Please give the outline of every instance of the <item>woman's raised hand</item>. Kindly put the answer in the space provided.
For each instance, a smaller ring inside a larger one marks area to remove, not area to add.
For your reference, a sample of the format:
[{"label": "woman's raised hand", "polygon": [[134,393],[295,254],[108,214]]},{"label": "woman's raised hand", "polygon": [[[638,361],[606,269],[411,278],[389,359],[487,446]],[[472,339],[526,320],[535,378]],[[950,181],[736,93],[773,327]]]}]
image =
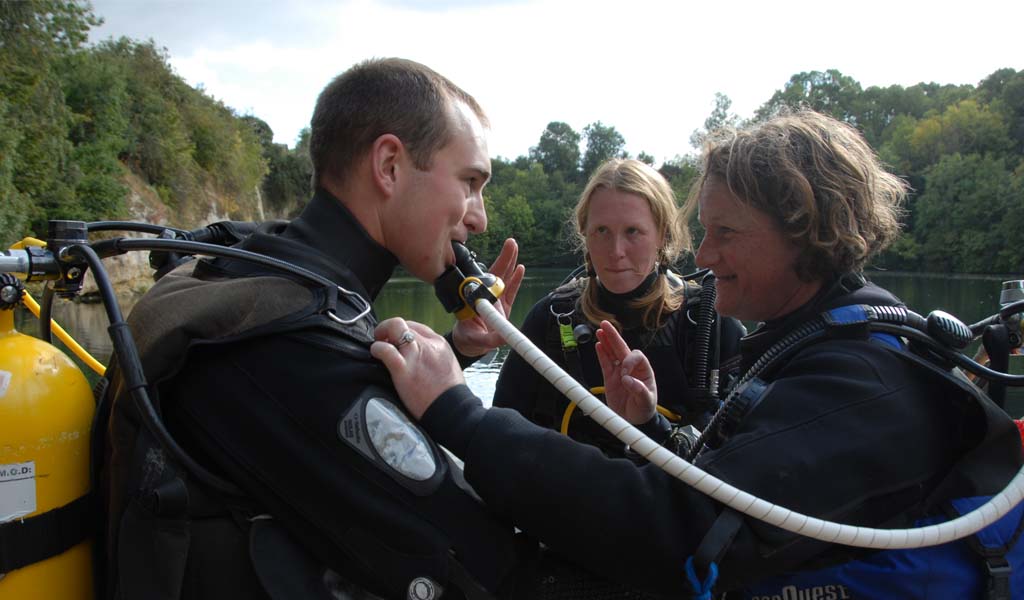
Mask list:
[{"label": "woman's raised hand", "polygon": [[602,321],[600,328],[597,332],[598,341],[596,349],[605,384],[605,392],[608,406],[633,425],[640,425],[649,421],[656,413],[657,399],[656,381],[652,367],[644,354],[638,350],[631,351],[616,329],[607,321]]}]

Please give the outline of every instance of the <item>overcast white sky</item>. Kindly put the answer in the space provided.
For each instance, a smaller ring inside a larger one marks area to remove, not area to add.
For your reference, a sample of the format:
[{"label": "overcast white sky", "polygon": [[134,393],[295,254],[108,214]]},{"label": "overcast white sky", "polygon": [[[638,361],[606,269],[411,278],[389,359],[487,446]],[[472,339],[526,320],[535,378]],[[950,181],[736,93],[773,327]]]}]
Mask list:
[{"label": "overcast white sky", "polygon": [[300,129],[307,126],[317,94],[331,78],[362,58],[396,55],[421,62],[444,74],[477,98],[492,121],[491,154],[511,158],[527,153],[549,121],[565,121],[578,131],[596,120],[615,127],[624,135],[629,153],[647,152],[660,161],[691,152],[689,136],[712,111],[715,91],[730,96],[734,112],[746,118],[797,72],[835,68],[859,81],[863,87],[926,82],[975,84],[998,68],[1024,69],[1024,0],[904,1],[761,0],[756,2],[644,0],[507,0],[295,0],[93,0],[94,9],[107,23],[92,32],[93,41],[124,35],[139,40],[151,39],[168,50],[172,66],[189,84],[198,85],[242,114],[254,114],[270,124],[277,142],[293,145]]}]

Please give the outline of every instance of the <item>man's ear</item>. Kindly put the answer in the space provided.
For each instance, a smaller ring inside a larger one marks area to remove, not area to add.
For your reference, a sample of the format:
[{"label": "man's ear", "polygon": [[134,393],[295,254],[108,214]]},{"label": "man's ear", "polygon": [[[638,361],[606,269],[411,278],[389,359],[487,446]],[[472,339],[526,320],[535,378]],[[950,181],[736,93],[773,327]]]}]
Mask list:
[{"label": "man's ear", "polygon": [[370,153],[370,166],[373,182],[380,192],[388,198],[394,194],[399,176],[400,160],[405,154],[404,145],[398,137],[392,134],[385,134],[378,137],[373,143]]}]

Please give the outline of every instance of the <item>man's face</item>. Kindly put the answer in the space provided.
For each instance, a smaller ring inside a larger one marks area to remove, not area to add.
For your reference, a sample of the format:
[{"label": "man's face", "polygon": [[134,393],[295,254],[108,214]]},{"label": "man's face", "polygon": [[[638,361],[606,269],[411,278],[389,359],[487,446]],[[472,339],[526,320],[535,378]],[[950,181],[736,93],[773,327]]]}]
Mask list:
[{"label": "man's face", "polygon": [[485,129],[471,109],[462,102],[455,102],[452,107],[452,140],[433,155],[429,170],[417,170],[406,152],[399,166],[403,173],[385,215],[385,245],[411,274],[424,281],[431,282],[439,276],[447,266],[455,262],[451,241],[465,242],[470,234],[482,233],[486,229],[487,221],[482,194],[491,172]]}]

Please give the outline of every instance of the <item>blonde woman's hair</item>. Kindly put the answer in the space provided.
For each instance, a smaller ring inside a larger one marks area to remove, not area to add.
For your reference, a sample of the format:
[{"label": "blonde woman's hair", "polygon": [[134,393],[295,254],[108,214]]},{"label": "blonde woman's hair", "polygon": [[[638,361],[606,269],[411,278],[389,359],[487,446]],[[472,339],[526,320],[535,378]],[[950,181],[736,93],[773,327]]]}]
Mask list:
[{"label": "blonde woman's hair", "polygon": [[824,280],[849,271],[860,271],[870,258],[885,248],[898,236],[900,209],[909,187],[903,180],[886,171],[874,151],[854,128],[835,119],[809,109],[780,115],[742,130],[729,130],[715,135],[706,143],[702,159],[702,174],[691,189],[684,212],[686,219],[696,210],[701,190],[709,180],[724,183],[739,200],[771,216],[787,237],[801,249],[796,265],[796,274],[804,281]]},{"label": "blonde woman's hair", "polygon": [[671,187],[662,175],[645,163],[631,159],[612,159],[599,166],[584,189],[574,211],[573,224],[578,249],[583,252],[589,277],[583,281],[580,305],[585,317],[594,324],[606,319],[621,330],[621,325],[611,314],[601,309],[598,303],[598,286],[593,282],[596,278],[586,245],[587,218],[594,193],[602,188],[635,195],[646,200],[651,211],[656,230],[663,242],[658,252],[659,275],[648,293],[632,302],[633,307],[643,312],[643,324],[650,329],[656,329],[661,325],[663,318],[681,307],[684,296],[669,283],[665,270],[675,263],[681,253],[691,249],[690,234],[678,217],[679,210]]}]

